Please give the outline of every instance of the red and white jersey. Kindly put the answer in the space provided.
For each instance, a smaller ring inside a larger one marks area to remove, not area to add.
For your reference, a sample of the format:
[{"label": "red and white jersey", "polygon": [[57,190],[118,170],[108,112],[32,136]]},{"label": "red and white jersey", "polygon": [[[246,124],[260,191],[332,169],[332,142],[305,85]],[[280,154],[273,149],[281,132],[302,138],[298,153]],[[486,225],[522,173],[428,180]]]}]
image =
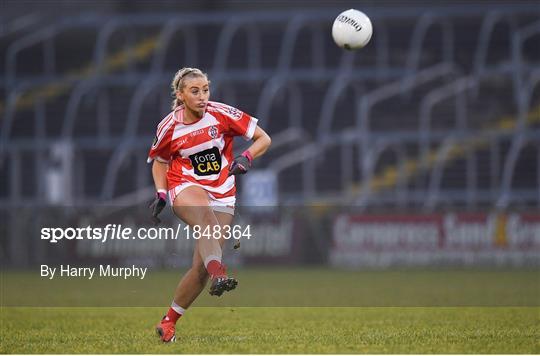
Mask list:
[{"label": "red and white jersey", "polygon": [[181,184],[190,182],[202,185],[210,193],[217,198],[235,196],[235,176],[228,176],[230,163],[233,159],[233,136],[243,136],[248,140],[252,138],[257,125],[257,119],[235,108],[225,104],[209,101],[203,118],[195,122],[188,124],[183,123],[184,105],[180,106],[170,113],[159,123],[154,141],[148,156],[149,164],[153,159],[170,164],[167,175],[168,189],[170,190]]}]

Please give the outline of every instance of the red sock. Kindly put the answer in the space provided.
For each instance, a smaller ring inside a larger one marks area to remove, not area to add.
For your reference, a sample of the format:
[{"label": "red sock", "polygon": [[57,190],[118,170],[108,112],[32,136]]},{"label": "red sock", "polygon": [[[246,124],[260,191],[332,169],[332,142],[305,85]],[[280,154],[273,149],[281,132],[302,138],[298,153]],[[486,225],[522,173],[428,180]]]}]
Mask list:
[{"label": "red sock", "polygon": [[166,319],[164,320],[171,321],[174,323],[176,323],[178,319],[183,315],[177,312],[171,307],[170,307],[166,315]]},{"label": "red sock", "polygon": [[225,276],[225,271],[222,264],[218,261],[216,260],[212,260],[210,261],[209,261],[206,268],[208,272],[211,276],[212,278]]}]

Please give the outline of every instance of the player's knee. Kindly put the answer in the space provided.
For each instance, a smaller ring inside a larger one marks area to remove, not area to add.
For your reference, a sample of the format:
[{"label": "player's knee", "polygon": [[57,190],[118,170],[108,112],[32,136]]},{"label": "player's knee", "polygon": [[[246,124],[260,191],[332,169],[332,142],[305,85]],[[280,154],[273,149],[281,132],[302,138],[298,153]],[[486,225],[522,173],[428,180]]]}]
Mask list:
[{"label": "player's knee", "polygon": [[207,226],[212,226],[216,224],[217,224],[217,220],[212,209],[210,208],[205,208],[201,213],[201,224]]}]

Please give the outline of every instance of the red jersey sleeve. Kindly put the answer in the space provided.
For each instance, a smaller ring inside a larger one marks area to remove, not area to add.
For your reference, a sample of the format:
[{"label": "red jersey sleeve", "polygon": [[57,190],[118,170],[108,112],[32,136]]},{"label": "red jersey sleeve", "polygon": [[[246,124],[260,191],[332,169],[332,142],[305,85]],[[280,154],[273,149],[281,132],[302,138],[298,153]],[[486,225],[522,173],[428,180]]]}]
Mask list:
[{"label": "red jersey sleeve", "polygon": [[224,119],[226,127],[228,128],[227,133],[232,136],[243,136],[246,140],[250,140],[253,136],[257,125],[257,119],[242,111],[231,106],[225,104],[219,103],[214,103],[214,105],[219,111]]},{"label": "red jersey sleeve", "polygon": [[160,162],[164,163],[168,163],[171,158],[171,145],[173,129],[173,119],[167,116],[158,126],[155,137],[149,152],[147,162],[149,163],[153,161],[154,159]]}]

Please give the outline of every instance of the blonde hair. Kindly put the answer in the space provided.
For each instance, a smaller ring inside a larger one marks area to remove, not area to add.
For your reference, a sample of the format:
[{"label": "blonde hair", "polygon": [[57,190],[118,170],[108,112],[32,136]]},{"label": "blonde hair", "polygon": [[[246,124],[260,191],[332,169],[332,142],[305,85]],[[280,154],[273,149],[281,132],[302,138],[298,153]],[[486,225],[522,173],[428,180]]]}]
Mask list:
[{"label": "blonde hair", "polygon": [[177,71],[171,83],[171,87],[172,91],[171,93],[173,100],[171,106],[172,111],[184,103],[181,100],[177,98],[176,93],[184,88],[185,84],[185,79],[190,78],[200,77],[204,77],[208,80],[208,75],[197,68],[185,67]]}]

